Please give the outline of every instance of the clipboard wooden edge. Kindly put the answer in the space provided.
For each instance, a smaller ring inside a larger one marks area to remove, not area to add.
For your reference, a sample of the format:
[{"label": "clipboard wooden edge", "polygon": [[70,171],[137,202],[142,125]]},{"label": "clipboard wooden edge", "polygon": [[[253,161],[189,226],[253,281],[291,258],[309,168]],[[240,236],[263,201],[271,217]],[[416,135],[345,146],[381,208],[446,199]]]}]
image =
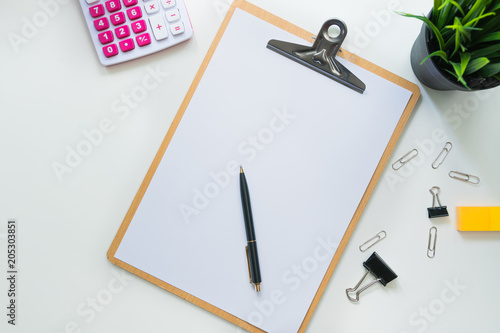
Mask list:
[{"label": "clipboard wooden edge", "polygon": [[[116,252],[130,224],[172,138],[183,116],[226,29],[236,8],[243,10],[313,44],[315,35],[278,17],[244,0],[236,0],[232,4],[215,37],[166,135],[140,187],[115,236],[107,253],[107,257],[110,262],[210,312],[239,326],[251,332],[265,333],[266,332],[253,325],[182,290],[175,287],[120,260],[115,257]],[[304,332],[337,265],[343,252],[366,205],[413,110],[420,96],[420,90],[417,85],[343,49],[337,55],[349,61],[410,91],[412,95],[397,125],[361,200],[329,266],[301,324],[298,333]]]}]

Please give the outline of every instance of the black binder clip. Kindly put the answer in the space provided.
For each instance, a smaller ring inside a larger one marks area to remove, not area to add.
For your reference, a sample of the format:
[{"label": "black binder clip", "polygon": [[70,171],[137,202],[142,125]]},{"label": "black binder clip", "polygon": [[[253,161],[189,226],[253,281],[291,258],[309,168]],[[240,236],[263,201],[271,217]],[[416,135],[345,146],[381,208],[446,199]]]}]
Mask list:
[{"label": "black binder clip", "polygon": [[[350,288],[346,289],[346,294],[349,300],[353,302],[359,302],[359,294],[361,293],[379,281],[384,287],[388,283],[397,278],[396,274],[384,261],[375,251],[363,264],[367,271],[362,278],[354,288]],[[371,282],[357,291],[356,291],[364,280],[368,274],[369,273],[375,276],[375,279]],[[349,293],[353,293],[356,292],[355,298],[351,297]]]},{"label": "black binder clip", "polygon": [[[320,30],[312,47],[276,40],[270,40],[267,45],[268,48],[307,67],[316,71],[362,94],[366,87],[364,83],[353,74],[344,66],[335,59],[337,52],[339,52],[341,45],[344,40],[347,33],[347,27],[343,21],[336,19],[332,19],[325,22]],[[330,35],[329,30],[330,26],[337,26],[340,31],[338,35],[334,37]]]},{"label": "black binder clip", "polygon": [[[442,217],[449,216],[446,206],[442,206],[440,202],[438,195],[440,191],[440,187],[434,186],[429,190],[430,192],[433,196],[433,207],[429,207],[428,210],[428,217],[431,218]],[[436,206],[436,200],[437,202],[439,206]]]}]

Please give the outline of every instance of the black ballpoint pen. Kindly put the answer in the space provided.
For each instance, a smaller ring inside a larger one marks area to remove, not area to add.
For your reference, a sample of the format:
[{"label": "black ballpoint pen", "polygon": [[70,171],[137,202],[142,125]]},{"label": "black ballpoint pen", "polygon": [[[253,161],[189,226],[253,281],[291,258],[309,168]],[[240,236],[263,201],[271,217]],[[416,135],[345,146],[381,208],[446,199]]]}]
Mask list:
[{"label": "black ballpoint pen", "polygon": [[254,285],[256,292],[261,291],[261,278],[255,233],[254,228],[249,193],[245,175],[241,166],[240,169],[240,188],[243,211],[246,232],[247,240],[246,252],[247,258],[247,262],[249,271],[250,283]]}]

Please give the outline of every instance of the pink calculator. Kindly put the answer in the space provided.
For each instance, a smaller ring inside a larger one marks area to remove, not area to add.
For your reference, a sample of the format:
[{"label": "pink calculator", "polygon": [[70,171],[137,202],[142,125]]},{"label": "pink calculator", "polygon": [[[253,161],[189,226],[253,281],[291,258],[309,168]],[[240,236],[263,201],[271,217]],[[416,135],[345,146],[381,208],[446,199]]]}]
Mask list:
[{"label": "pink calculator", "polygon": [[96,50],[101,63],[106,66],[112,65],[130,60],[150,54],[167,48],[187,40],[193,36],[193,29],[187,12],[183,0],[79,0]]}]

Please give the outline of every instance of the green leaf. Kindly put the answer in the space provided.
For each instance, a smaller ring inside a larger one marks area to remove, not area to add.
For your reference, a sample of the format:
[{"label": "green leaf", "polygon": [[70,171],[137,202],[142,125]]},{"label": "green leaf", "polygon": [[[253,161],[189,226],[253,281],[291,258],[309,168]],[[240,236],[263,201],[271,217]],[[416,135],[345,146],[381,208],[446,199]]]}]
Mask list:
[{"label": "green leaf", "polygon": [[449,73],[456,78],[457,78],[457,82],[458,81],[464,85],[468,90],[471,90],[468,86],[466,82],[463,77],[459,77],[456,73],[452,72],[453,71],[445,70]]},{"label": "green leaf", "polygon": [[424,22],[433,32],[438,41],[439,46],[440,50],[444,50],[445,44],[444,45],[444,40],[439,30],[432,21],[430,21],[427,17],[423,16],[410,14],[400,12],[396,12],[400,15],[407,17],[415,18],[420,20]]},{"label": "green leaf", "polygon": [[500,9],[500,3],[498,3],[491,9],[489,10],[492,12],[494,12]]},{"label": "green leaf", "polygon": [[475,41],[474,40],[474,44],[484,43],[485,42],[489,42],[493,41],[500,40],[500,31],[496,32],[495,32],[487,34],[483,36]]},{"label": "green leaf", "polygon": [[489,33],[499,31],[500,23],[500,15],[495,15],[497,16],[491,17],[485,22],[481,24],[483,29],[484,34],[485,33]]},{"label": "green leaf", "polygon": [[477,58],[470,61],[466,68],[465,72],[464,73],[465,75],[469,75],[479,70],[491,62],[490,61],[489,59],[485,57],[480,57],[482,58]]},{"label": "green leaf", "polygon": [[461,60],[460,65],[460,75],[463,76],[468,65],[471,58],[471,54],[469,53],[461,53],[460,56]]},{"label": "green leaf", "polygon": [[500,75],[500,63],[493,63],[485,66],[480,70],[478,72],[479,75],[483,77],[490,77]]},{"label": "green leaf", "polygon": [[453,51],[457,52],[461,44],[460,41],[461,34],[462,34],[464,30],[462,25],[461,25],[460,21],[456,16],[455,18],[456,26],[457,26],[455,34],[455,50]]},{"label": "green leaf", "polygon": [[480,15],[482,10],[484,6],[484,2],[486,1],[480,0],[476,0],[474,3],[474,4],[467,14],[462,20],[462,24],[465,24],[470,21],[472,17],[476,17]]},{"label": "green leaf", "polygon": [[450,0],[446,0],[439,8],[439,10],[444,9],[442,8],[449,4],[450,4],[456,7],[460,12],[464,17],[465,15],[465,14],[462,8],[456,1]]},{"label": "green leaf", "polygon": [[443,2],[443,0],[434,0],[433,13],[433,18],[432,16],[433,21],[437,22],[438,17],[439,13],[439,9],[441,6]]},{"label": "green leaf", "polygon": [[455,17],[453,26],[452,24],[445,27],[451,30],[449,31],[454,31],[454,36],[449,38],[445,45],[445,49],[450,49],[452,44],[454,41],[454,48],[453,55],[461,49],[463,53],[467,48],[466,46],[471,39],[471,30],[481,30],[477,28],[463,26],[458,17]]},{"label": "green leaf", "polygon": [[499,55],[500,53],[500,43],[493,45],[471,52],[471,54],[472,58],[485,57],[493,56],[494,57]]},{"label": "green leaf", "polygon": [[447,72],[451,73],[454,77],[456,77],[459,82],[469,89],[466,82],[464,78],[464,74],[471,57],[470,53],[460,53],[461,63],[451,62],[450,63],[454,69],[454,73],[450,71]]},{"label": "green leaf", "polygon": [[437,20],[435,20],[436,24],[437,24],[437,28],[441,31],[442,29],[448,21],[448,19],[452,18],[454,16],[450,14],[452,7],[452,6],[447,5],[443,8],[439,10],[439,14]]},{"label": "green leaf", "polygon": [[473,26],[478,23],[481,19],[491,16],[495,16],[496,14],[492,12],[489,13],[481,15],[465,24],[465,27],[468,27]]},{"label": "green leaf", "polygon": [[432,57],[434,56],[438,56],[442,58],[446,63],[449,63],[448,57],[446,53],[443,51],[439,50],[430,54],[425,58],[424,59],[421,63],[421,65],[427,60]]}]

